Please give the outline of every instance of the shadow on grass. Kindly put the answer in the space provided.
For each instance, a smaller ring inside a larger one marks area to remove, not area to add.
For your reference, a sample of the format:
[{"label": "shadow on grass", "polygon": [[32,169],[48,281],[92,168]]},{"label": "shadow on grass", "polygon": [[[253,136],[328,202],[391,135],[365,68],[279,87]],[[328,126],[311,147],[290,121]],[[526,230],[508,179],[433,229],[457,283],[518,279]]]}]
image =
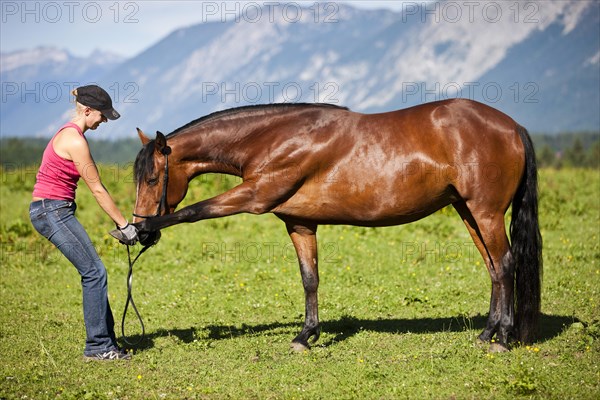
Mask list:
[{"label": "shadow on grass", "polygon": [[[322,331],[335,335],[319,345],[327,347],[346,340],[362,331],[397,334],[410,333],[417,334],[441,332],[460,332],[468,330],[480,331],[484,329],[488,316],[478,315],[473,317],[460,316],[454,317],[406,319],[362,319],[346,316],[340,318],[336,320],[322,322]],[[239,326],[229,325],[210,325],[203,327],[192,327],[184,329],[159,329],[147,335],[141,344],[134,347],[138,350],[146,350],[154,347],[155,338],[174,336],[184,343],[190,343],[196,340],[214,340],[224,340],[247,336],[261,336],[290,334],[290,342],[302,327],[302,322],[291,322],[285,323],[275,322],[270,324],[244,325]],[[542,314],[540,320],[540,332],[537,343],[545,342],[557,336],[570,325],[580,321],[570,316],[548,315]],[[134,335],[127,338],[129,342],[135,343],[141,339],[141,335]]]}]

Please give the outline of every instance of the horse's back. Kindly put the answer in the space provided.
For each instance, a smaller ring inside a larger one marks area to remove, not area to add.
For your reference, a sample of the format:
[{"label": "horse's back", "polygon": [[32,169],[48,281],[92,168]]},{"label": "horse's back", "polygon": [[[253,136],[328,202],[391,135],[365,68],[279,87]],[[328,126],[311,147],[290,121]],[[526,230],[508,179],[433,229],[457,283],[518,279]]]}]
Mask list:
[{"label": "horse's back", "polygon": [[458,162],[456,148],[468,146],[465,150],[470,150],[473,146],[480,150],[486,147],[496,149],[514,146],[516,142],[520,142],[516,129],[517,123],[510,117],[498,110],[479,102],[466,99],[452,99],[424,104],[400,110],[377,114],[359,114],[355,138],[361,140],[375,133],[377,139],[392,144],[398,149],[405,151],[410,151],[441,154],[441,150],[447,150],[448,156],[448,162]]},{"label": "horse's back", "polygon": [[[511,118],[497,109],[475,101],[464,99],[454,99],[429,103],[405,109],[381,114],[364,114],[357,126],[357,137],[369,136],[370,132],[380,131],[379,137],[375,139],[391,161],[381,167],[395,166],[395,170],[407,184],[419,185],[430,191],[445,190],[445,185],[451,185],[462,198],[468,198],[474,195],[474,190],[491,186],[517,184],[524,168],[523,144],[518,133],[518,124]],[[409,175],[415,175],[415,179],[411,179]]]}]

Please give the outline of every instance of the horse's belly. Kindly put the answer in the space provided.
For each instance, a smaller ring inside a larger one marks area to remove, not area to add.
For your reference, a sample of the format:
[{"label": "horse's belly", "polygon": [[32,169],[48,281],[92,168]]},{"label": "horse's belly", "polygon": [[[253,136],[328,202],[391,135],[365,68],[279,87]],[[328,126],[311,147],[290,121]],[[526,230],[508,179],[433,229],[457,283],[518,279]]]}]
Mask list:
[{"label": "horse's belly", "polygon": [[329,182],[316,182],[305,184],[291,197],[287,201],[275,208],[273,212],[291,217],[308,219],[321,223],[328,223],[373,226],[381,226],[396,225],[410,222],[420,219],[451,203],[457,199],[453,191],[446,183],[424,182],[417,183],[412,179],[405,180],[401,176],[394,179],[366,179],[344,180]]}]

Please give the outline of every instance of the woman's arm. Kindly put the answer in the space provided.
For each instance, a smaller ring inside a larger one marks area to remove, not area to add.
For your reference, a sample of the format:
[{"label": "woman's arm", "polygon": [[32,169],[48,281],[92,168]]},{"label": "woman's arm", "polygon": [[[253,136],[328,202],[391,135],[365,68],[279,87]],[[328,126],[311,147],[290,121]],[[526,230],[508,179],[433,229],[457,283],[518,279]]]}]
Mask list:
[{"label": "woman's arm", "polygon": [[[75,135],[69,135],[68,145],[64,148],[74,163],[76,168],[95,198],[98,204],[117,225],[122,228],[127,225],[127,221],[118,208],[102,182],[95,163],[91,155],[87,141],[83,138],[75,131]],[[63,144],[67,141],[61,141]]]}]

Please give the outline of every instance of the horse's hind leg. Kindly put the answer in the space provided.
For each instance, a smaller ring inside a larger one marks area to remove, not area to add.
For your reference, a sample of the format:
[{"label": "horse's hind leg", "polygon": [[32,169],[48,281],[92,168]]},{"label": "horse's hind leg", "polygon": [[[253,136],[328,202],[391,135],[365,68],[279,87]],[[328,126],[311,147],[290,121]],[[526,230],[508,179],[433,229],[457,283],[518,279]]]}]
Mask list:
[{"label": "horse's hind leg", "polygon": [[490,351],[504,351],[508,349],[508,341],[514,334],[514,264],[510,250],[509,242],[506,233],[503,212],[497,212],[493,213],[483,210],[475,204],[463,201],[453,204],[463,220],[475,244],[483,258],[491,278],[492,286],[489,315],[486,327],[483,332],[479,335],[479,339],[486,342],[492,341],[495,334],[496,338],[491,347]]},{"label": "horse's hind leg", "polygon": [[320,335],[320,330],[318,314],[318,301],[317,292],[319,283],[316,232],[318,225],[306,224],[297,224],[286,220],[287,229],[298,256],[301,275],[305,293],[305,321],[303,329],[293,340],[291,346],[293,350],[300,351],[310,348],[308,341],[313,336],[313,343],[317,341]]}]

